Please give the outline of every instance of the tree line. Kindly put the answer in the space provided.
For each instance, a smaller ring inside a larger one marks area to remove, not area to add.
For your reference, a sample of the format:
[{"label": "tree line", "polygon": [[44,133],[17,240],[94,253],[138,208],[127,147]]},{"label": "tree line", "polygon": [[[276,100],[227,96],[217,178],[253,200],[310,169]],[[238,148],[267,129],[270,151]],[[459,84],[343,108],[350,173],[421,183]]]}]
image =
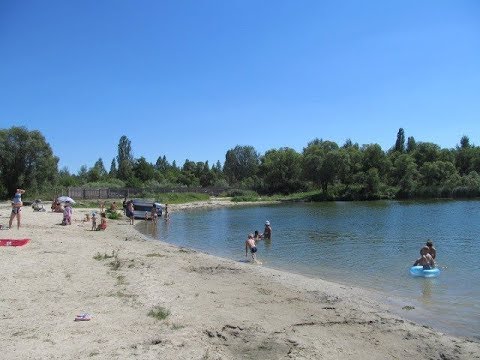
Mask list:
[{"label": "tree line", "polygon": [[480,148],[470,143],[468,136],[463,136],[455,148],[446,149],[430,142],[416,142],[413,137],[406,138],[404,129],[400,128],[391,148],[385,151],[377,144],[360,145],[349,140],[340,146],[335,142],[316,138],[308,143],[301,153],[287,147],[268,150],[261,156],[253,146],[237,146],[226,151],[223,166],[219,161],[211,166],[208,162],[195,162],[187,159],[182,166],[169,162],[165,156],[159,155],[155,163],[148,162],[144,157],[134,158],[131,141],[124,135],[119,140],[116,157],[112,159],[108,171],[101,157],[90,167],[84,166],[75,174],[70,173],[68,168],[58,169],[59,158],[55,156],[50,145],[39,131],[30,131],[23,127],[13,127],[9,129],[0,129],[0,194],[5,198],[10,197],[18,186],[26,188],[32,193],[46,193],[54,186],[71,187],[75,186],[96,187],[122,187],[145,188],[152,192],[167,187],[206,187],[213,186],[266,195],[280,194],[285,195],[302,192],[313,192],[312,200],[360,200],[438,198],[471,198],[480,196]]}]

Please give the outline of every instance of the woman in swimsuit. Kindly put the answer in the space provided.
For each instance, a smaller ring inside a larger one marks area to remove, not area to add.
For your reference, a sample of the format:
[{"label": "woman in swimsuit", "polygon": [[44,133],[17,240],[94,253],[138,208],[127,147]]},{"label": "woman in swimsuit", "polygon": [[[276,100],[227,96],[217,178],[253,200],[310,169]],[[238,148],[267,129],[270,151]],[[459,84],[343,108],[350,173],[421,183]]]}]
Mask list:
[{"label": "woman in swimsuit", "polygon": [[21,209],[23,205],[22,198],[21,200],[21,195],[25,193],[25,190],[21,189],[16,189],[16,192],[12,200],[12,210],[9,222],[9,228],[13,227],[12,226],[13,220],[16,216],[17,218],[17,229],[21,228],[20,227],[21,221]]}]

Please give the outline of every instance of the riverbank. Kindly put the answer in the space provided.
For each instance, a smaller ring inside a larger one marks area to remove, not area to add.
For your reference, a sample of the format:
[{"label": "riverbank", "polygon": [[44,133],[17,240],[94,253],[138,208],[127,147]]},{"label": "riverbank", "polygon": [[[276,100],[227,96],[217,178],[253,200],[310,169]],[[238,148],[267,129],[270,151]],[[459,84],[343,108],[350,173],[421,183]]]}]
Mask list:
[{"label": "riverbank", "polygon": [[[2,354],[5,359],[148,359],[152,358],[177,359],[290,359],[399,359],[419,357],[437,359],[480,359],[480,346],[478,342],[442,334],[394,315],[363,290],[243,263],[223,259],[147,239],[124,220],[109,220],[107,231],[90,231],[90,224],[81,221],[89,209],[76,209],[72,226],[60,226],[62,214],[32,212],[27,206],[22,212],[24,226],[20,229],[0,230],[0,238],[31,238],[31,242],[23,247],[0,247],[0,260],[3,270],[0,276],[0,315]],[[192,207],[243,206],[218,199],[201,203],[169,206],[173,217],[176,211]],[[0,206],[0,224],[8,223],[9,210],[8,204]],[[74,322],[75,315],[85,311],[93,316],[90,321]]]}]

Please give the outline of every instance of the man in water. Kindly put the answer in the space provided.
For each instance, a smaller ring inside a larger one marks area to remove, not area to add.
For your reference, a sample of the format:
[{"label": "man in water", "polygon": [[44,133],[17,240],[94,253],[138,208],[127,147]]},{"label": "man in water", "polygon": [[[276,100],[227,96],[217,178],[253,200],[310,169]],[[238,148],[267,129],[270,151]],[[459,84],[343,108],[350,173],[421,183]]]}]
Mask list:
[{"label": "man in water", "polygon": [[432,269],[435,267],[435,263],[433,258],[431,254],[429,252],[429,248],[428,246],[424,246],[420,251],[421,258],[417,259],[413,265],[414,266],[423,266],[423,269],[427,270]]},{"label": "man in water", "polygon": [[257,252],[257,248],[255,242],[255,240],[253,234],[250,233],[245,243],[246,258],[247,256],[248,258],[248,250],[250,250],[252,258],[253,261],[256,262],[256,257],[255,253]]}]

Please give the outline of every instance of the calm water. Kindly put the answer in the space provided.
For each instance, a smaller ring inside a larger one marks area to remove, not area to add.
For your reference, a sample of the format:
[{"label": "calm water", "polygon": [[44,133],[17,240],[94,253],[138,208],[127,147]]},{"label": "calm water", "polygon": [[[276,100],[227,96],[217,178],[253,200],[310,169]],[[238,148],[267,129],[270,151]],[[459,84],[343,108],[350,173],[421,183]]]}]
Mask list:
[{"label": "calm water", "polygon": [[[166,242],[195,249],[215,255],[240,261],[245,259],[244,242],[248,233],[258,229],[262,233],[265,220],[270,220],[273,230],[272,241],[260,241],[258,256],[265,266],[376,290],[398,299],[398,303],[415,306],[415,310],[399,312],[404,316],[453,334],[480,338],[480,217],[480,201],[390,202],[342,202],[311,204],[296,204],[186,211],[173,213],[170,222],[159,221],[158,228],[154,233],[152,223],[142,223],[140,230]],[[418,256],[420,248],[427,239],[432,239],[437,249],[437,262],[442,271],[441,275],[436,279],[414,278],[408,274],[409,267]]]}]

